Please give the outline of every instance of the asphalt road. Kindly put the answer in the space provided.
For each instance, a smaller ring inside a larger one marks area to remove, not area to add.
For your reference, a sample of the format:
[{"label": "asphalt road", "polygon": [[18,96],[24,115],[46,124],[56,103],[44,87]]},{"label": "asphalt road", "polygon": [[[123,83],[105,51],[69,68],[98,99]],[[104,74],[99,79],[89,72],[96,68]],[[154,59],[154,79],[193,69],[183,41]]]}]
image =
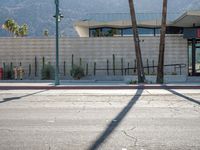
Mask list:
[{"label": "asphalt road", "polygon": [[146,150],[150,149],[155,150],[181,149],[188,150],[190,149],[195,150],[200,150],[200,90],[111,90],[33,90],[5,90],[0,91],[0,150],[91,150],[95,149],[106,150]]}]

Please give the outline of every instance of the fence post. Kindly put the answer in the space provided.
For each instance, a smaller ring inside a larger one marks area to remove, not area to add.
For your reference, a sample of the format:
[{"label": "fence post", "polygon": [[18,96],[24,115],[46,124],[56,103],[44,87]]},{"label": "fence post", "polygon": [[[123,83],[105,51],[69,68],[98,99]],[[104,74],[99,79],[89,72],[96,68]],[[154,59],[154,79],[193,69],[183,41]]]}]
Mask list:
[{"label": "fence post", "polygon": [[113,53],[113,74],[115,77],[115,55]]},{"label": "fence post", "polygon": [[128,76],[129,74],[130,63],[128,61]]},{"label": "fence post", "polygon": [[66,62],[64,60],[64,69],[63,67],[64,72],[64,76],[66,76]]},{"label": "fence post", "polygon": [[35,77],[37,77],[37,57],[35,55]]},{"label": "fence post", "polygon": [[121,70],[122,76],[124,75],[123,68],[124,70],[123,65],[123,58],[121,58]]},{"label": "fence post", "polygon": [[82,66],[82,58],[80,58],[80,66]]},{"label": "fence post", "polygon": [[147,58],[147,70],[148,76],[150,74],[149,65],[149,60]]},{"label": "fence post", "polygon": [[29,78],[31,75],[31,64],[29,64]]},{"label": "fence post", "polygon": [[96,74],[96,62],[94,62],[94,77]]},{"label": "fence post", "polygon": [[135,63],[134,72],[136,75],[137,69],[137,62],[135,58]]},{"label": "fence post", "polygon": [[74,55],[72,53],[72,60],[71,65],[73,69],[74,63]]},{"label": "fence post", "polygon": [[107,58],[107,74],[109,77],[109,60]]},{"label": "fence post", "polygon": [[88,62],[86,65],[86,74],[88,77]]},{"label": "fence post", "polygon": [[[74,66],[74,55],[72,54],[71,67],[72,70]],[[72,72],[71,75],[72,77]]]},{"label": "fence post", "polygon": [[42,69],[44,69],[45,63],[45,57],[43,55],[42,62]]},{"label": "fence post", "polygon": [[179,65],[180,69],[180,76],[182,73],[182,69],[181,65]]},{"label": "fence post", "polygon": [[11,77],[12,80],[13,78],[13,63],[11,61],[10,65]]},{"label": "fence post", "polygon": [[153,75],[155,72],[155,67],[154,60],[152,60],[153,70]]}]

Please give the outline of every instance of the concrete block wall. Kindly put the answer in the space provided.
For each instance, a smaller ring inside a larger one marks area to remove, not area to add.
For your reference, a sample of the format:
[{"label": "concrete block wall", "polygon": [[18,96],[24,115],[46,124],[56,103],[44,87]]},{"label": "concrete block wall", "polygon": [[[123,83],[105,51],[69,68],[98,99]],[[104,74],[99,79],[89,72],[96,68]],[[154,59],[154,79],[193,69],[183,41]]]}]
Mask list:
[{"label": "concrete block wall", "polygon": [[[124,68],[128,67],[128,63],[130,63],[130,67],[134,67],[135,53],[133,41],[132,37],[102,37],[100,38],[64,38],[60,39],[60,73],[62,79],[70,79],[70,72],[72,61],[72,55],[74,55],[74,64],[79,65],[80,57],[82,60],[82,64],[85,69],[88,62],[89,70],[89,75],[92,76],[94,71],[94,62],[98,63],[97,64],[97,69],[102,68],[106,69],[107,63],[106,64],[108,58],[109,62],[109,68],[112,68],[113,64],[113,54],[115,55],[116,65],[117,70],[121,68],[121,57],[124,61]],[[41,74],[42,62],[42,57],[44,56],[46,62],[51,62],[52,65],[55,65],[55,39],[49,38],[0,38],[0,66],[5,62],[8,66],[12,62],[14,66],[19,66],[20,61],[26,72],[26,78],[39,79]],[[187,41],[181,36],[166,36],[166,47],[165,64],[177,64],[182,63],[187,65],[188,60],[187,47]],[[156,66],[157,64],[159,49],[159,37],[147,37],[140,37],[141,43],[141,49],[143,58],[144,66],[146,66],[146,60],[149,59],[149,65],[152,65],[152,60],[154,60]],[[39,76],[35,77],[34,72],[35,72],[34,68],[35,64],[34,62],[36,56],[38,63],[37,71]],[[105,71],[98,71],[95,73],[99,76],[106,76],[107,72]],[[31,76],[28,78],[28,67],[30,63],[32,68]],[[174,71],[173,67],[166,69],[166,73],[170,73]],[[64,78],[64,61],[66,61],[66,75]],[[183,74],[187,75],[187,67],[183,70]],[[121,75],[121,71],[116,71],[116,75]],[[110,75],[112,75],[114,71],[110,71]],[[134,71],[130,71],[131,75]]]}]

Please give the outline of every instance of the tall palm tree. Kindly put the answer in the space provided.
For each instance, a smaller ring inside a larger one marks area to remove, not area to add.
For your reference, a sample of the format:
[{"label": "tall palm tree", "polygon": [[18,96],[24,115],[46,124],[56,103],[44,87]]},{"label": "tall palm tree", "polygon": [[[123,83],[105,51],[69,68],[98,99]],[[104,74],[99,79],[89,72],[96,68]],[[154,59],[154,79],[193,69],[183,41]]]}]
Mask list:
[{"label": "tall palm tree", "polygon": [[157,83],[158,83],[162,84],[164,81],[164,60],[165,44],[165,40],[166,28],[167,12],[167,0],[163,0],[163,4],[162,19],[161,32],[160,39],[159,54],[158,64],[157,75]]},{"label": "tall palm tree", "polygon": [[133,38],[134,37],[135,48],[136,58],[137,66],[138,82],[140,83],[144,83],[145,79],[145,77],[143,65],[142,59],[140,46],[140,42],[137,28],[137,24],[135,12],[133,0],[129,0],[130,13],[132,22],[133,36],[134,34]]},{"label": "tall palm tree", "polygon": [[9,33],[13,34],[13,30],[15,29],[13,29],[16,24],[14,20],[12,19],[8,19],[8,21],[7,19],[3,25],[3,28],[9,32]]},{"label": "tall palm tree", "polygon": [[28,25],[27,24],[23,24],[19,29],[19,36],[23,37],[28,35]]},{"label": "tall palm tree", "polygon": [[48,29],[46,29],[43,31],[43,35],[47,37],[49,36],[49,32]]}]

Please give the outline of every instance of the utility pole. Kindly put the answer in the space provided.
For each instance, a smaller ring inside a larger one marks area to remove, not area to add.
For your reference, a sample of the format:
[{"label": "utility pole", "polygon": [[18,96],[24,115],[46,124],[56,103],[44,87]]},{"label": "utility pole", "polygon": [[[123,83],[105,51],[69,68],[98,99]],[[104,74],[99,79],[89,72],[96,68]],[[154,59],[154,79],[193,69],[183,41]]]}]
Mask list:
[{"label": "utility pole", "polygon": [[165,40],[166,28],[167,12],[167,0],[163,0],[163,4],[162,19],[161,31],[160,35],[160,39],[159,54],[158,64],[157,73],[157,83],[163,84],[164,82],[164,60],[165,44]]},{"label": "utility pole", "polygon": [[142,58],[141,53],[140,42],[137,28],[137,24],[135,12],[133,0],[129,0],[130,13],[131,17],[132,25],[133,35],[133,39],[135,44],[135,48],[136,58],[137,66],[138,82],[140,83],[144,83],[145,80],[145,76],[144,71]]}]

